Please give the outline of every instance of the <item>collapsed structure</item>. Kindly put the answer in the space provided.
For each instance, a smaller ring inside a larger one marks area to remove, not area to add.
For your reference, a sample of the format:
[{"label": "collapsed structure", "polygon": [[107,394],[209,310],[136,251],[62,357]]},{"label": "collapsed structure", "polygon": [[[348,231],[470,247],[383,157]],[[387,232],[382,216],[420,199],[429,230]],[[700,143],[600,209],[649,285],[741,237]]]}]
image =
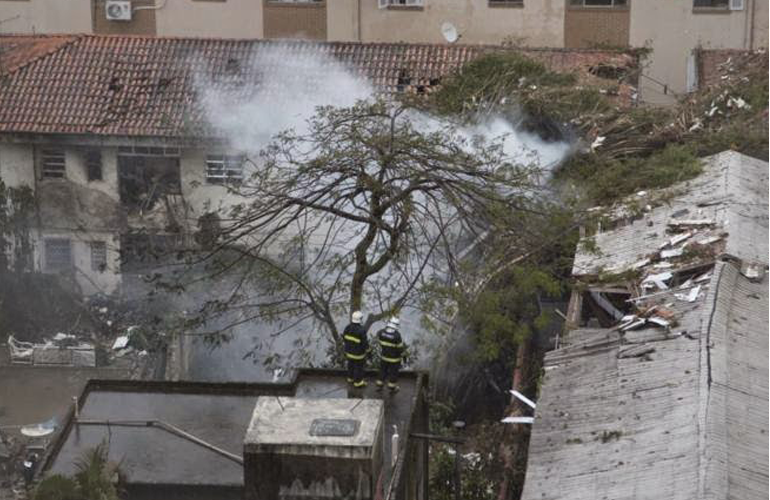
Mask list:
[{"label": "collapsed structure", "polygon": [[121,381],[91,380],[71,411],[43,467],[45,474],[74,474],[77,460],[84,452],[101,444],[106,447],[109,461],[117,465],[120,486],[130,500],[161,498],[187,500],[334,498],[408,500],[427,497],[427,442],[409,435],[428,431],[427,376],[417,373],[401,373],[402,391],[384,400],[378,399],[373,387],[349,399],[345,375],[342,371],[305,369],[298,371],[290,382],[281,384]]},{"label": "collapsed structure", "polygon": [[676,499],[706,498],[746,500],[766,498],[768,491],[768,276],[768,163],[730,151],[704,159],[701,176],[658,193],[641,193],[609,216],[610,223],[584,238],[574,262],[573,274],[577,282],[567,317],[571,329],[559,347],[546,355],[544,377],[531,439],[523,498],[527,500],[659,498]]}]

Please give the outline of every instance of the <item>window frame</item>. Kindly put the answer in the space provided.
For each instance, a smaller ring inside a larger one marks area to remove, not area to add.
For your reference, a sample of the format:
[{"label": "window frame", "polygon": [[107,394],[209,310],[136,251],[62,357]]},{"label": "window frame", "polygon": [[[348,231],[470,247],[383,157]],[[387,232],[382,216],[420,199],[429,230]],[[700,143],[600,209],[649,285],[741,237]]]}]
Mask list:
[{"label": "window frame", "polygon": [[692,10],[696,13],[728,13],[733,10],[731,6],[732,5],[731,0],[709,0],[712,4],[718,1],[722,1],[725,3],[722,5],[696,5],[697,0],[693,0]]},{"label": "window frame", "polygon": [[[611,3],[611,5],[586,5],[586,1],[591,1],[589,0],[568,0],[568,7],[571,9],[608,10],[620,10],[629,8],[630,0],[609,0]],[[619,5],[615,2],[624,2]],[[579,5],[574,2],[580,2]]]},{"label": "window frame", "polygon": [[[66,156],[66,149],[57,147],[42,147],[40,150],[40,178],[44,180],[63,180],[67,179]],[[51,162],[52,158],[56,161]],[[60,156],[60,162],[58,161]]]},{"label": "window frame", "polygon": [[[107,266],[107,245],[105,241],[99,240],[94,240],[89,243],[91,271],[105,272]],[[96,257],[97,255],[101,258],[97,260]]]},{"label": "window frame", "polygon": [[426,0],[378,0],[378,8],[381,9],[406,10],[420,10],[424,9],[425,3]]},{"label": "window frame", "polygon": [[[205,176],[206,184],[224,186],[236,184],[240,184],[244,178],[244,168],[246,160],[245,155],[241,154],[215,153],[206,154],[205,165]],[[214,167],[215,164],[221,164],[221,167]],[[237,164],[236,169],[231,166]],[[215,169],[215,174],[211,171]],[[217,169],[220,173],[216,173]]]},{"label": "window frame", "polygon": [[103,168],[102,151],[97,148],[88,148],[83,153],[83,159],[86,172],[86,177],[89,182],[94,182],[103,181]]},{"label": "window frame", "polygon": [[488,0],[488,7],[493,7],[514,8],[524,8],[524,0]]},{"label": "window frame", "polygon": [[[43,240],[43,249],[44,253],[43,257],[44,261],[44,270],[47,272],[63,272],[72,270],[74,266],[72,242],[71,238],[57,237],[45,237]],[[53,255],[52,245],[55,243],[58,244],[66,244],[68,258],[66,264],[62,258],[61,263],[57,263],[54,267],[53,263],[57,260],[49,258]]]}]

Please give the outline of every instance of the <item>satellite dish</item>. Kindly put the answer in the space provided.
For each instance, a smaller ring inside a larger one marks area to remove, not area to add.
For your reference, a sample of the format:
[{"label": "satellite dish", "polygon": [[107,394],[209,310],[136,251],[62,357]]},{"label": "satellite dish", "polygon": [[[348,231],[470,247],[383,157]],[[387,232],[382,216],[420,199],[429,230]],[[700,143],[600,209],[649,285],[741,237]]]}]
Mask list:
[{"label": "satellite dish", "polygon": [[448,43],[452,43],[456,42],[459,38],[459,34],[457,29],[452,23],[448,22],[444,22],[441,27],[441,33],[444,38]]}]

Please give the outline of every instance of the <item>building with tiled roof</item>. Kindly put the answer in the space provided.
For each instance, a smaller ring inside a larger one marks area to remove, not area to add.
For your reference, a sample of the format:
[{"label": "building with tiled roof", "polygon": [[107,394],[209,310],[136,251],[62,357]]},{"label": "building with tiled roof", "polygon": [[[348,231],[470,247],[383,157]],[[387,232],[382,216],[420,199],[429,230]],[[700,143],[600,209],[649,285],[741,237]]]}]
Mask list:
[{"label": "building with tiled roof", "polygon": [[[245,40],[104,35],[34,36],[0,36],[0,174],[7,185],[31,185],[38,199],[36,219],[40,226],[35,244],[34,267],[45,271],[71,274],[84,294],[115,292],[129,266],[125,262],[146,247],[175,245],[191,235],[208,206],[218,206],[233,200],[227,182],[243,176],[242,152],[232,144],[234,118],[240,128],[266,128],[271,135],[288,127],[320,104],[349,105],[372,94],[429,93],[461,66],[483,54],[508,49],[492,46]],[[637,58],[619,51],[528,49],[522,52],[555,70],[577,73],[583,84],[617,85],[596,75],[595,67],[610,65],[632,74]],[[632,87],[622,82],[623,95],[630,95]],[[147,269],[138,263],[135,272]]]}]

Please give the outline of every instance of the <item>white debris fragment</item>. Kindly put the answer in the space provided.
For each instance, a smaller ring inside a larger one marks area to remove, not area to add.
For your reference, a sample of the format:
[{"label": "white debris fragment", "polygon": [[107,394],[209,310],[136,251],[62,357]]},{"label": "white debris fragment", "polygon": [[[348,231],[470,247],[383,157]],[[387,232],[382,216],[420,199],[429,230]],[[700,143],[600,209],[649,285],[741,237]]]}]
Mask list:
[{"label": "white debris fragment", "polygon": [[670,272],[665,272],[663,273],[648,275],[643,281],[641,285],[649,289],[653,284],[663,291],[668,289],[666,282],[670,280],[674,275]]},{"label": "white debris fragment", "polygon": [[116,338],[113,344],[112,349],[114,350],[118,350],[126,348],[128,344],[129,340],[129,336],[128,335],[124,335]]},{"label": "white debris fragment", "polygon": [[636,270],[641,268],[649,264],[650,262],[650,258],[646,258],[639,261],[638,261],[631,266],[633,270]]},{"label": "white debris fragment", "polygon": [[639,318],[627,324],[619,326],[618,330],[623,331],[625,331],[634,329],[643,326],[646,322],[647,321],[643,318]]},{"label": "white debris fragment", "polygon": [[710,110],[705,113],[707,117],[713,117],[716,113],[718,110],[718,106],[714,105]]},{"label": "white debris fragment", "polygon": [[711,276],[711,272],[708,272],[701,275],[694,279],[694,282],[697,283],[710,280],[712,275]]},{"label": "white debris fragment", "polygon": [[515,397],[534,409],[537,405],[531,400],[519,392],[515,390],[512,389],[508,391]]},{"label": "white debris fragment", "polygon": [[647,195],[647,192],[645,191],[640,191],[636,193],[637,198],[638,197],[643,197]]},{"label": "white debris fragment", "polygon": [[653,268],[660,269],[668,269],[674,267],[672,266],[674,265],[669,262],[665,261],[661,261],[653,265]]},{"label": "white debris fragment", "polygon": [[688,129],[689,132],[693,132],[702,128],[703,126],[702,121],[699,119],[697,119],[693,125]]},{"label": "white debris fragment", "polygon": [[750,280],[756,280],[758,279],[763,275],[758,265],[752,264],[744,267],[741,272],[744,276]]},{"label": "white debris fragment", "polygon": [[716,236],[711,236],[694,240],[696,244],[705,246],[716,242],[722,239],[722,236],[714,235]]},{"label": "white debris fragment", "polygon": [[510,416],[501,420],[501,423],[522,424],[534,424],[534,417]]},{"label": "white debris fragment", "polygon": [[701,289],[700,284],[690,290],[687,294],[682,293],[678,293],[674,294],[677,299],[688,302],[692,303],[697,299]]},{"label": "white debris fragment", "polygon": [[669,245],[673,247],[682,242],[690,238],[693,234],[692,232],[686,232],[674,236],[668,241]]},{"label": "white debris fragment", "polygon": [[661,327],[668,328],[670,327],[670,322],[662,318],[657,316],[655,316],[648,318],[648,322]]},{"label": "white debris fragment", "polygon": [[713,225],[714,221],[711,219],[684,219],[680,220],[672,220],[668,222],[668,226],[696,226]]},{"label": "white debris fragment", "polygon": [[739,97],[736,98],[730,97],[727,102],[727,106],[731,108],[735,107],[739,109],[744,109],[742,108],[750,109],[751,107],[745,100]]},{"label": "white debris fragment", "polygon": [[593,151],[602,146],[607,137],[602,136],[598,136],[593,142],[591,145],[591,150]]},{"label": "white debris fragment", "polygon": [[683,255],[684,247],[684,246],[678,248],[666,250],[662,250],[660,253],[661,258],[667,259],[670,258],[678,257]]}]

